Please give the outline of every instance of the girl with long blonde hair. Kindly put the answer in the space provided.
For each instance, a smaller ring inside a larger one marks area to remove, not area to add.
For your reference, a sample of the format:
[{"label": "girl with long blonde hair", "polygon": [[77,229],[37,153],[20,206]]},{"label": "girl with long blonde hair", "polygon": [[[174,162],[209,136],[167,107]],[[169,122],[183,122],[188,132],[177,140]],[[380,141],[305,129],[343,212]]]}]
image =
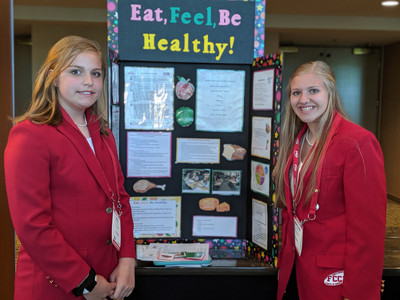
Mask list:
[{"label": "girl with long blonde hair", "polygon": [[104,299],[129,297],[135,285],[135,243],[133,237],[133,224],[128,195],[124,188],[124,177],[119,164],[115,140],[107,124],[107,105],[105,96],[106,68],[97,42],[78,36],[68,36],[57,42],[51,49],[38,74],[30,107],[23,115],[14,119],[15,126],[11,129],[4,155],[5,179],[10,213],[16,233],[21,243],[15,278],[14,300],[71,299]]},{"label": "girl with long blonde hair", "polygon": [[383,265],[386,205],[386,186],[382,152],[378,142],[372,133],[349,121],[343,109],[339,96],[334,75],[330,67],[322,61],[312,61],[304,64],[295,69],[290,78],[287,89],[288,99],[282,131],[280,137],[280,147],[278,160],[273,175],[276,185],[276,203],[282,210],[282,246],[278,258],[279,277],[278,286],[278,299],[330,299],[335,300],[352,299],[379,299],[380,287]]}]

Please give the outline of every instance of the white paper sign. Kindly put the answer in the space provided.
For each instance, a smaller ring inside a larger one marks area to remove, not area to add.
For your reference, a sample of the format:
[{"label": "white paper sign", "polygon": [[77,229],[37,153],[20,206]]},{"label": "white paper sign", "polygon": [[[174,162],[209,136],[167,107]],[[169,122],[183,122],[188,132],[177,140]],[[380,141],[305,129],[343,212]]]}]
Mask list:
[{"label": "white paper sign", "polygon": [[270,159],[271,147],[271,139],[272,119],[267,117],[252,117],[252,124],[251,147],[251,155],[260,157]]},{"label": "white paper sign", "polygon": [[268,69],[266,70],[262,70],[254,72],[253,77],[253,110],[273,110],[274,82],[274,75],[275,69]]},{"label": "white paper sign", "polygon": [[245,85],[245,71],[199,69],[197,69],[197,76],[196,101],[196,130],[216,132],[243,132],[244,99]]},{"label": "white paper sign", "polygon": [[171,132],[127,132],[127,177],[171,177]]},{"label": "white paper sign", "polygon": [[220,161],[220,139],[195,139],[177,138],[177,144],[176,163],[207,163],[218,164]]},{"label": "white paper sign", "polygon": [[180,204],[181,200],[180,197],[133,197],[130,201],[132,212],[132,216],[134,224],[134,238],[145,237],[180,237]]},{"label": "white paper sign", "polygon": [[111,108],[111,115],[112,117],[111,122],[111,126],[112,132],[114,136],[116,144],[118,156],[119,156],[119,129],[120,115],[120,111],[119,106],[115,105],[112,105]]},{"label": "white paper sign", "polygon": [[193,216],[193,223],[192,234],[193,236],[226,237],[237,237],[237,225],[238,217],[227,217],[205,216]]},{"label": "white paper sign", "polygon": [[253,242],[266,250],[268,249],[268,208],[267,204],[261,201],[252,198],[252,240]]},{"label": "white paper sign", "polygon": [[112,91],[112,100],[113,104],[119,104],[119,66],[117,63],[113,62],[112,61],[112,65],[111,70],[112,70],[111,77],[112,81],[111,85]]},{"label": "white paper sign", "polygon": [[173,91],[174,85],[174,68],[159,68],[137,67],[130,67],[126,66],[124,70],[125,72],[125,87],[124,91],[125,113],[125,129],[158,130],[173,130],[174,116],[173,103],[174,95]]}]

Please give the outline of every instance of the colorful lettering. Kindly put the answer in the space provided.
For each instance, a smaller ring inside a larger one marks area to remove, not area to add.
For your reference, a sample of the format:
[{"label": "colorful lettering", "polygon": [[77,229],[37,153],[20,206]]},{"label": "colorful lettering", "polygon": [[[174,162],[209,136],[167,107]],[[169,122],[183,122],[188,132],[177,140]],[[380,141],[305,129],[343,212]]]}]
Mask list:
[{"label": "colorful lettering", "polygon": [[[215,61],[219,61],[229,45],[229,43],[225,43],[215,42],[210,41],[208,35],[204,35],[202,41],[198,39],[190,40],[190,36],[189,33],[185,33],[182,40],[178,39],[172,39],[169,43],[168,39],[163,38],[157,39],[156,34],[145,33],[143,36],[143,50],[156,50],[165,51],[169,50],[173,52],[188,52],[192,51],[195,53],[213,54],[217,54],[215,57]],[[233,46],[234,37],[230,37],[230,44],[231,49],[228,54],[233,54],[232,46]],[[184,47],[182,49],[181,43]]]}]

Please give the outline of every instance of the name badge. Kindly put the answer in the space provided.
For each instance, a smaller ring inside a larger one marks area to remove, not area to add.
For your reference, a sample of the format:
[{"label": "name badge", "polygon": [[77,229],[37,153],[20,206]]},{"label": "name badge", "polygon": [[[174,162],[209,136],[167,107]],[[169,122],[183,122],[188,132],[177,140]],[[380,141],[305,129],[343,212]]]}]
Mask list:
[{"label": "name badge", "polygon": [[121,245],[121,223],[120,216],[114,207],[113,211],[112,228],[112,242],[118,251],[120,251]]},{"label": "name badge", "polygon": [[294,230],[295,244],[296,250],[299,256],[301,256],[303,241],[303,225],[296,215],[295,217],[294,215]]}]

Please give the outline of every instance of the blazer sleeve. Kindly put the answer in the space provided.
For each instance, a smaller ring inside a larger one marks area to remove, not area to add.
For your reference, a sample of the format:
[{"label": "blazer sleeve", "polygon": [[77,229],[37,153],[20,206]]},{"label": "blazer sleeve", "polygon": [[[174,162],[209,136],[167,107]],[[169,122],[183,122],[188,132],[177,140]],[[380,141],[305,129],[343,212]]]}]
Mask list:
[{"label": "blazer sleeve", "polygon": [[[129,202],[130,198],[129,194],[125,191],[124,182],[125,178],[122,171],[119,162],[117,166],[118,176],[118,187],[120,195],[120,201],[122,206],[121,225],[122,230],[121,235],[121,248],[119,252],[119,258],[124,257],[129,257],[136,258],[135,243],[133,235],[133,224],[131,207]],[[108,139],[111,145],[112,150],[117,162],[118,162],[118,157],[115,139],[111,131]]]},{"label": "blazer sleeve", "polygon": [[53,223],[50,187],[50,180],[51,157],[47,145],[52,141],[47,141],[38,131],[37,125],[23,123],[15,125],[10,133],[4,159],[6,186],[10,212],[16,233],[28,255],[39,267],[44,273],[67,293],[77,286],[89,273],[90,267],[81,257],[64,239],[62,235]]},{"label": "blazer sleeve", "polygon": [[386,206],[387,198],[383,156],[379,143],[371,132],[361,134],[357,141],[353,139],[349,141],[350,146],[345,159],[344,176],[343,180],[345,201],[347,230],[344,277],[344,282],[342,292],[343,296],[352,300],[359,299],[379,299],[383,267],[386,214]]}]

